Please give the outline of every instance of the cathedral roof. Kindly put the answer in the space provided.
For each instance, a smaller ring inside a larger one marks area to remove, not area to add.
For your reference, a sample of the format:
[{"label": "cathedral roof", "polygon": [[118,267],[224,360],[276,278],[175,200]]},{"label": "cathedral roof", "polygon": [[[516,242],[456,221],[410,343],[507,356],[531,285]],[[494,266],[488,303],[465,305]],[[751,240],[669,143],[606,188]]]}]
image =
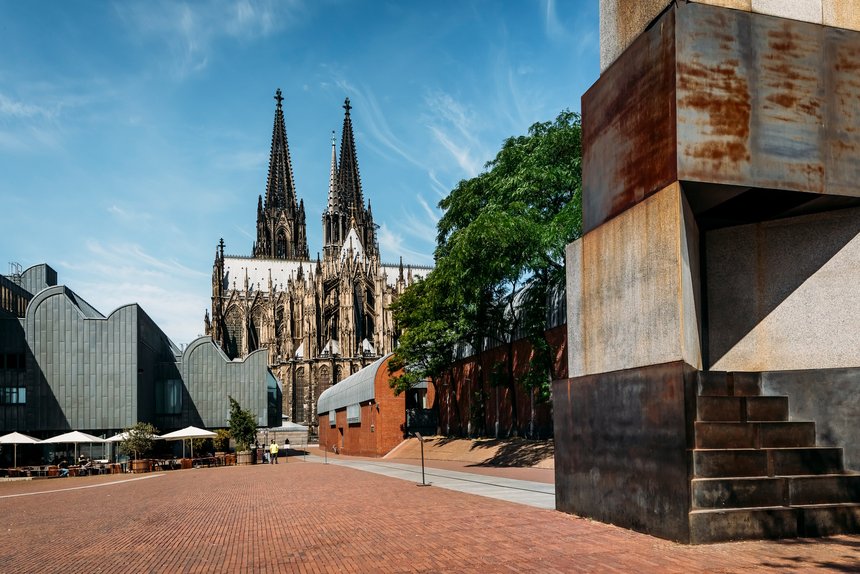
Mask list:
[{"label": "cathedral roof", "polygon": [[265,259],[231,256],[224,256],[224,278],[227,288],[243,288],[246,271],[248,278],[249,290],[253,291],[268,292],[268,285],[270,273],[274,290],[280,291],[285,290],[289,280],[296,280],[300,272],[307,278],[312,277],[317,262],[311,261],[286,260],[280,259]]},{"label": "cathedral roof", "polygon": [[341,248],[340,260],[343,261],[348,258],[353,259],[362,259],[364,256],[364,247],[354,226],[352,226]]}]

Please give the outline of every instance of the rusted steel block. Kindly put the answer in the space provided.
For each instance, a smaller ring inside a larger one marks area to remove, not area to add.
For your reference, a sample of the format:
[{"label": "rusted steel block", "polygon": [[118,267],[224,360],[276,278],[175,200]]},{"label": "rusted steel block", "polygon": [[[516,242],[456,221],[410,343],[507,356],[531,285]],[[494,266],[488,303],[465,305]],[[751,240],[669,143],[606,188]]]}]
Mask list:
[{"label": "rusted steel block", "polygon": [[855,161],[860,151],[860,32],[696,3],[679,3],[672,6],[623,53],[583,97],[584,184],[584,227],[587,232],[676,180],[693,184],[707,197],[700,200],[698,209],[710,208],[750,189],[787,191],[829,196],[860,197],[860,162]]}]

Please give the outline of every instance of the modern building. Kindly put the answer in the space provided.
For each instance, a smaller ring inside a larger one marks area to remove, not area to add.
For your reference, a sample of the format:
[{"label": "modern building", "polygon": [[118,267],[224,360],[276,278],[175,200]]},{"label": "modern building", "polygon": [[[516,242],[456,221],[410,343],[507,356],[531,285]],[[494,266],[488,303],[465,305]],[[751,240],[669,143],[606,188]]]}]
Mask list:
[{"label": "modern building", "polygon": [[410,424],[411,420],[425,421],[427,414],[434,412],[429,408],[434,402],[434,389],[426,381],[399,395],[395,395],[389,384],[392,375],[389,371],[389,361],[392,355],[388,354],[321,393],[316,410],[319,414],[319,441],[320,447],[340,454],[377,457],[383,456],[403,441],[409,433],[418,431],[426,435],[435,434],[435,419],[428,429]]},{"label": "modern building", "polygon": [[243,360],[231,361],[209,337],[200,337],[181,352],[138,304],[127,304],[105,316],[68,287],[57,283],[57,272],[44,263],[22,271],[15,265],[10,275],[0,277],[0,432],[18,431],[43,437],[70,430],[81,430],[97,435],[113,434],[140,421],[151,422],[162,432],[193,425],[210,428],[228,427],[229,395],[255,414],[259,426],[276,426],[280,421],[281,388],[267,367],[265,352],[252,353]]},{"label": "modern building", "polygon": [[213,268],[211,319],[207,311],[204,328],[230,358],[240,358],[264,348],[269,365],[284,389],[283,412],[294,422],[317,428],[316,403],[322,391],[395,349],[397,332],[389,306],[394,298],[430,267],[382,263],[370,201],[364,201],[348,97],[345,102],[339,161],[333,136],[331,146],[331,163],[327,206],[322,216],[324,251],[311,261],[307,241],[304,202],[297,197],[284,120],[281,91],[277,91],[266,195],[257,197],[257,238],[249,256],[226,255],[223,239],[218,245]]}]

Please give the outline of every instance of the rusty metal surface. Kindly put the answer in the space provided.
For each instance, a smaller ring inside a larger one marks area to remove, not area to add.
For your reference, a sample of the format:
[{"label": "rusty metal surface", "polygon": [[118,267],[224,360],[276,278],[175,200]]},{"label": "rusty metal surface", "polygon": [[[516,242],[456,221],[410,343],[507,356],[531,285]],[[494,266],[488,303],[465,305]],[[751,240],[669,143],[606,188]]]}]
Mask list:
[{"label": "rusty metal surface", "polygon": [[[860,198],[860,32],[840,29],[696,3],[678,3],[646,30],[583,96],[584,186],[584,228],[587,232],[676,180],[706,184],[798,192],[841,198]],[[719,204],[722,198],[700,203]]]},{"label": "rusty metal surface", "polygon": [[587,232],[677,179],[675,155],[674,54],[674,11],[670,10],[650,29],[641,35],[625,53],[607,70],[582,98],[583,122],[583,184],[584,188],[583,228]]},{"label": "rusty metal surface", "polygon": [[556,509],[661,537],[684,542],[689,542],[689,512],[691,504],[691,452],[694,442],[693,427],[696,409],[696,370],[681,361],[556,381],[553,382],[553,413],[556,449],[555,453]]},{"label": "rusty metal surface", "polygon": [[678,160],[679,179],[685,180],[817,193],[860,196],[858,185],[860,144],[860,34],[818,25],[698,4],[686,4],[676,9]]}]

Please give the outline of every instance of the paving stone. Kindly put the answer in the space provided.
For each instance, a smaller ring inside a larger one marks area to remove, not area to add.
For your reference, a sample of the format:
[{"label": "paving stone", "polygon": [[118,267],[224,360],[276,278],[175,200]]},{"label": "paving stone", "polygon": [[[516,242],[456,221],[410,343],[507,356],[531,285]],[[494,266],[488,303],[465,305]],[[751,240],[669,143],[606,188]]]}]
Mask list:
[{"label": "paving stone", "polygon": [[291,460],[289,464],[185,470],[145,475],[102,476],[0,483],[0,569],[4,572],[215,572],[323,573],[332,572],[711,572],[855,571],[860,569],[860,536],[766,542],[748,542],[690,547],[558,512],[435,487],[421,488],[411,482],[340,465],[314,462]]}]

